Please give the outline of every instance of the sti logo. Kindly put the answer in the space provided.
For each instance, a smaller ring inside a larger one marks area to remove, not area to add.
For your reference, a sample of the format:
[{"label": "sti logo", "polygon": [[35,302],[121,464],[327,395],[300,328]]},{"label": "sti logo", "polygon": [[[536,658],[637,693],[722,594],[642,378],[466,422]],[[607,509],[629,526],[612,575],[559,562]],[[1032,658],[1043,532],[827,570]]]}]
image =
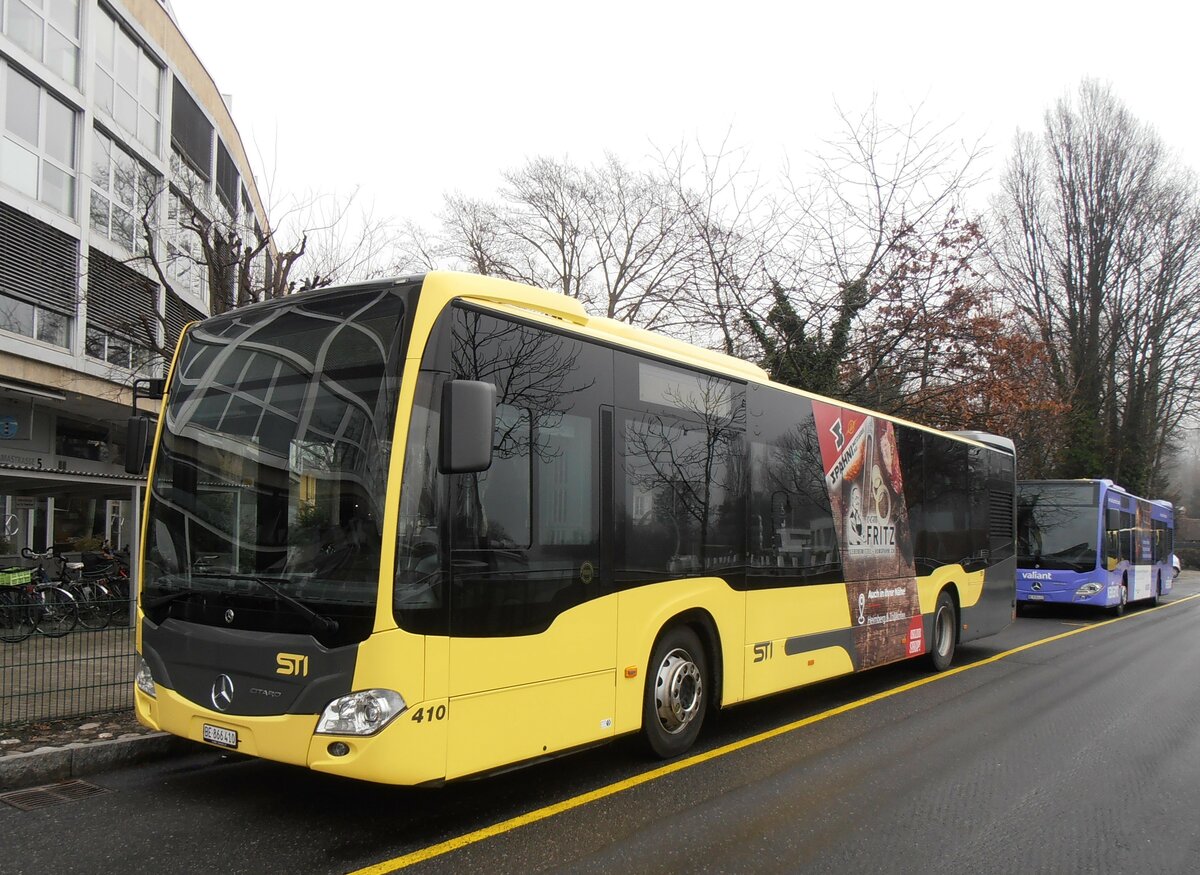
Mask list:
[{"label": "sti logo", "polygon": [[280,675],[306,677],[308,673],[308,656],[297,654],[280,652],[276,657],[278,667],[276,673]]}]

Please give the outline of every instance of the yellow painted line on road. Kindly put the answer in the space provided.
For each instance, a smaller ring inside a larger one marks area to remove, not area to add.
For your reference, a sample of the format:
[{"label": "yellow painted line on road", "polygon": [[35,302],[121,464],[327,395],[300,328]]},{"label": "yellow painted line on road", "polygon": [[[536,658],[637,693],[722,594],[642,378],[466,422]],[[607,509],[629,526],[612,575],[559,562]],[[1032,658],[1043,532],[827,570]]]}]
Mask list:
[{"label": "yellow painted line on road", "polygon": [[558,815],[681,771],[691,768],[816,723],[953,676],[977,668],[994,663],[1019,653],[1117,622],[1134,619],[1199,598],[1198,593],[1153,608],[1088,625],[1019,646],[984,659],[890,689],[666,765],[448,840],[410,853],[357,870],[349,875],[384,875],[452,852],[485,840]]}]

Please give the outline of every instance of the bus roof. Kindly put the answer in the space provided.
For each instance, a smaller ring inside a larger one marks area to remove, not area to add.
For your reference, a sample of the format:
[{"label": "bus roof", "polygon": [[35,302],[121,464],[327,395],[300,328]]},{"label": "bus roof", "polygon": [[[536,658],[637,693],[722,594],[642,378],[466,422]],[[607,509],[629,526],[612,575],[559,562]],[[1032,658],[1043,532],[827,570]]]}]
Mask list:
[{"label": "bus roof", "polygon": [[877,412],[837,399],[827,399],[810,392],[773,381],[766,370],[748,361],[609,318],[590,315],[579,300],[563,294],[500,278],[456,271],[431,271],[427,273],[372,280],[360,283],[311,290],[297,294],[315,294],[422,282],[423,288],[433,292],[439,310],[444,303],[457,298],[535,317],[539,316],[579,327],[602,340],[607,338],[615,345],[651,353],[682,364],[711,370],[728,376],[769,386],[816,400],[825,400],[865,415],[877,416],[914,428],[1015,455],[1014,443],[1007,438],[976,431],[942,431],[894,416]]}]

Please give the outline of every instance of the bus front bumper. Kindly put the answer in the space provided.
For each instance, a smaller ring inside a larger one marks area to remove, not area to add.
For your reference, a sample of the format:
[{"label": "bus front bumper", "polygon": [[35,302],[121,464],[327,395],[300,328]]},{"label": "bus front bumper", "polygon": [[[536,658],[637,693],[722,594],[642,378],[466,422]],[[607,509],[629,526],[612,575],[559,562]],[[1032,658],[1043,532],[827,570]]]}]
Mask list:
[{"label": "bus front bumper", "polygon": [[[135,688],[135,711],[141,724],[216,748],[344,776],[385,783],[408,785],[435,783],[445,779],[445,732],[408,718],[416,710],[412,706],[373,736],[315,735],[319,714],[287,714],[268,716],[227,715],[199,705],[158,684],[155,697]],[[420,703],[430,710],[429,703]]]},{"label": "bus front bumper", "polygon": [[1097,607],[1108,607],[1120,603],[1120,588],[1116,585],[1109,585],[1092,582],[1084,582],[1079,584],[1045,586],[1039,591],[1023,588],[1017,589],[1017,602],[1023,604],[1076,604]]}]

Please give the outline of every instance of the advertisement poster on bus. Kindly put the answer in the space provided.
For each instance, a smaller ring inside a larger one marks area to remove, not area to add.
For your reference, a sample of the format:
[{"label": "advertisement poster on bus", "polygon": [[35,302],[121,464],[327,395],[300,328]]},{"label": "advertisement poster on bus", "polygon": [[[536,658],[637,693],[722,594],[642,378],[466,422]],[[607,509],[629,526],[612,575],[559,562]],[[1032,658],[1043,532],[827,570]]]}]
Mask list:
[{"label": "advertisement poster on bus", "polygon": [[815,400],[813,406],[826,482],[843,561],[855,646],[862,669],[924,653],[926,646],[915,579],[912,545],[903,488],[903,478],[893,423],[886,420]]}]

